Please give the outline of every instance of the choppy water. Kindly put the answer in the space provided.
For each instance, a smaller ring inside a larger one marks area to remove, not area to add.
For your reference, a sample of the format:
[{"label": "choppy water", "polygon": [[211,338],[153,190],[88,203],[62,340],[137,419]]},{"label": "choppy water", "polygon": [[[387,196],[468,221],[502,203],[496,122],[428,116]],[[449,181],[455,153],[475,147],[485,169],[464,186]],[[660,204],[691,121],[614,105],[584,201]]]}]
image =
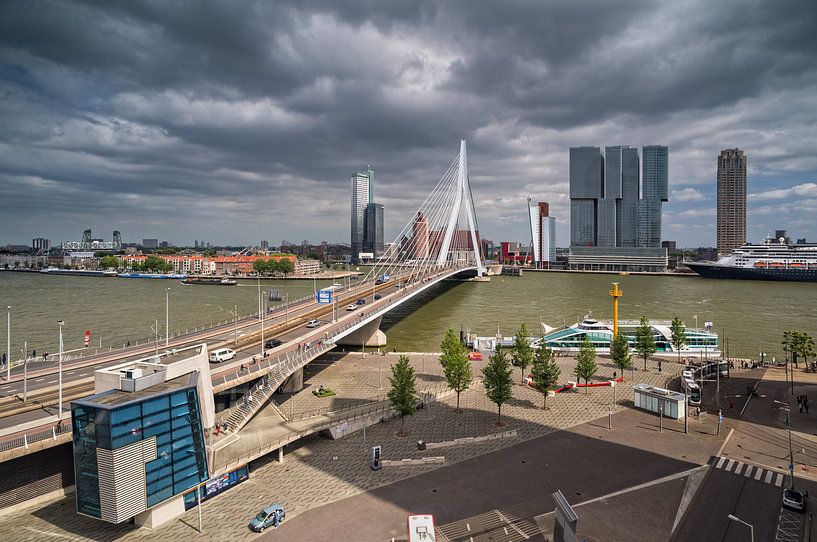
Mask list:
[{"label": "choppy water", "polygon": [[[761,349],[771,356],[783,357],[780,345],[783,329],[803,330],[817,337],[817,286],[813,283],[782,283],[632,275],[626,276],[528,272],[522,277],[493,277],[489,283],[451,283],[440,285],[420,300],[391,312],[382,325],[389,338],[389,346],[402,350],[436,349],[446,329],[464,326],[481,335],[510,334],[524,321],[538,335],[540,321],[553,326],[572,322],[592,310],[594,317],[611,318],[612,306],[608,293],[611,281],[619,281],[625,294],[620,303],[621,319],[638,319],[642,314],[654,319],[670,319],[677,315],[691,327],[697,313],[699,326],[711,320],[719,334],[730,338],[730,354],[753,358]],[[26,340],[30,349],[55,351],[58,338],[57,320],[64,319],[65,349],[81,348],[85,329],[92,331],[92,344],[121,346],[126,340],[143,340],[152,334],[151,326],[157,318],[164,336],[165,288],[170,287],[170,328],[173,333],[232,318],[229,311],[237,304],[240,313],[247,314],[257,310],[257,289],[255,281],[245,281],[234,287],[180,285],[179,281],[57,276],[26,273],[0,272],[0,307],[12,306],[12,350],[16,358]],[[312,281],[262,281],[262,289],[279,288],[293,299],[313,292]],[[6,349],[6,315],[0,312],[0,351]],[[319,288],[333,281],[318,281]]]}]

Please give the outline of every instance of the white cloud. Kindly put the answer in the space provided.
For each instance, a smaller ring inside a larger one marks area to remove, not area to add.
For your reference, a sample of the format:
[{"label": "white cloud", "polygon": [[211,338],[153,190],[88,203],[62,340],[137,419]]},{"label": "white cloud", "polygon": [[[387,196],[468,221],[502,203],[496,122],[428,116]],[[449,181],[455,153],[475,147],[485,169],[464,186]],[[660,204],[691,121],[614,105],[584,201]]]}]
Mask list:
[{"label": "white cloud", "polygon": [[766,191],[748,195],[749,199],[758,201],[773,200],[781,200],[794,197],[805,198],[813,198],[817,197],[817,183],[809,182],[790,187],[790,188]]},{"label": "white cloud", "polygon": [[694,188],[689,187],[678,190],[672,190],[670,197],[672,201],[682,202],[701,201],[705,199],[705,196],[698,190]]}]

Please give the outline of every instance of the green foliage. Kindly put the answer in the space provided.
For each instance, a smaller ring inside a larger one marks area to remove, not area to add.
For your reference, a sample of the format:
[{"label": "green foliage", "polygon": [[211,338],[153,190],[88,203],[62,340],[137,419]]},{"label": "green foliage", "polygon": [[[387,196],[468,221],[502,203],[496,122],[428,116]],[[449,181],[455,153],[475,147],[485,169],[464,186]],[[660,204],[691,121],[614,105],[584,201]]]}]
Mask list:
[{"label": "green foliage", "polygon": [[521,369],[522,382],[524,385],[525,377],[525,369],[533,363],[534,351],[530,344],[531,336],[525,323],[522,323],[515,336],[512,354],[512,364]]},{"label": "green foliage", "polygon": [[589,394],[589,388],[587,385],[597,371],[597,366],[595,362],[596,355],[594,346],[586,333],[578,354],[576,358],[577,364],[574,371],[578,379],[586,381],[585,392]]},{"label": "green foliage", "polygon": [[548,347],[544,340],[542,341],[534,356],[532,371],[532,379],[534,387],[543,394],[543,408],[547,410],[547,394],[557,383],[561,370],[555,361],[555,356],[553,350]]},{"label": "green foliage", "polygon": [[799,361],[799,357],[803,357],[807,364],[809,356],[815,356],[815,343],[813,338],[806,333],[798,331],[783,331],[783,351],[792,356],[792,362],[797,366]]},{"label": "green foliage", "polygon": [[640,320],[640,324],[636,329],[636,336],[635,349],[644,361],[644,370],[647,370],[647,359],[656,352],[656,347],[655,341],[652,330],[646,317],[642,316]]},{"label": "green foliage", "polygon": [[389,378],[391,388],[388,393],[388,398],[393,409],[401,415],[401,427],[400,436],[404,435],[404,416],[414,414],[415,410],[416,382],[414,370],[409,363],[409,358],[401,354],[397,364],[391,366],[391,375]]},{"label": "green foliage", "polygon": [[140,268],[145,271],[160,273],[165,273],[173,270],[173,265],[162,258],[152,255],[146,258]]},{"label": "green foliage", "polygon": [[295,269],[294,262],[287,258],[277,260],[277,271],[285,275],[293,273]]},{"label": "green foliage", "polygon": [[456,392],[457,396],[457,404],[455,412],[460,412],[460,394],[469,388],[472,382],[473,378],[472,368],[465,345],[461,342],[453,330],[449,328],[441,344],[441,349],[442,353],[440,360],[447,383],[449,388]]},{"label": "green foliage", "polygon": [[498,406],[498,419],[497,424],[501,425],[501,406],[512,397],[512,385],[511,368],[506,355],[499,344],[496,351],[490,358],[489,362],[482,371],[484,378],[484,385],[487,397]]},{"label": "green foliage", "polygon": [[111,269],[111,268],[115,269],[119,267],[119,260],[114,256],[110,255],[106,255],[101,257],[98,265],[100,269]]},{"label": "green foliage", "polygon": [[622,377],[624,373],[624,370],[632,366],[631,362],[630,347],[626,336],[619,331],[612,340],[611,347],[611,356],[613,363],[620,369]]},{"label": "green foliage", "polygon": [[680,350],[687,342],[685,331],[685,327],[679,318],[676,316],[672,321],[670,326],[671,338],[671,342],[673,346],[678,352],[678,358],[680,363]]}]

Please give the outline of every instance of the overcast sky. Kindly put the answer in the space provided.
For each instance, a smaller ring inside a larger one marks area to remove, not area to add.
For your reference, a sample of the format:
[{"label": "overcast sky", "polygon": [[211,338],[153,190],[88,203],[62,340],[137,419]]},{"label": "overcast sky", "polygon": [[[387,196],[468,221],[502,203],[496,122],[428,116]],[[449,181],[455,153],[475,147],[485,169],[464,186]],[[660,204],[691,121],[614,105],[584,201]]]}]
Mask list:
[{"label": "overcast sky", "polygon": [[454,1],[140,2],[5,1],[0,11],[0,243],[25,243],[42,235],[56,242],[79,238],[86,227],[108,240],[117,228],[127,242],[153,237],[190,245],[194,239],[237,244],[307,240],[349,242],[350,174],[371,164],[376,172],[375,199],[385,205],[387,237],[394,237],[457,154],[460,137],[468,141],[471,183],[483,237],[498,240],[529,240],[525,197],[551,202],[560,247],[569,244],[568,148],[575,145],[664,144],[670,148],[670,202],[664,206],[663,236],[684,246],[715,245],[715,162],[721,148],[744,148],[749,162],[749,237],[756,242],[775,227],[817,242],[817,1],[725,1]]}]

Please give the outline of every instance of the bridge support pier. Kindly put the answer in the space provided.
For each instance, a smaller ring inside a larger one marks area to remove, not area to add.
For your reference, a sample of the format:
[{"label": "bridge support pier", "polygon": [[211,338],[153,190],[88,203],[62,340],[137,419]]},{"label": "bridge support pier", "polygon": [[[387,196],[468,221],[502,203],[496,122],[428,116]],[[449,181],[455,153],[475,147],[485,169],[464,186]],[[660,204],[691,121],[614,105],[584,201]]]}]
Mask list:
[{"label": "bridge support pier", "polygon": [[278,462],[282,464],[284,461],[284,448],[283,446],[278,449]]},{"label": "bridge support pier", "polygon": [[304,388],[303,368],[301,368],[292,373],[292,374],[285,382],[283,386],[283,391],[286,393],[296,393],[300,391]]},{"label": "bridge support pier", "polygon": [[381,347],[387,345],[387,338],[384,332],[379,329],[381,323],[382,317],[378,317],[356,330],[337,341],[337,344],[347,346],[355,346],[359,347],[364,344],[367,347]]}]

